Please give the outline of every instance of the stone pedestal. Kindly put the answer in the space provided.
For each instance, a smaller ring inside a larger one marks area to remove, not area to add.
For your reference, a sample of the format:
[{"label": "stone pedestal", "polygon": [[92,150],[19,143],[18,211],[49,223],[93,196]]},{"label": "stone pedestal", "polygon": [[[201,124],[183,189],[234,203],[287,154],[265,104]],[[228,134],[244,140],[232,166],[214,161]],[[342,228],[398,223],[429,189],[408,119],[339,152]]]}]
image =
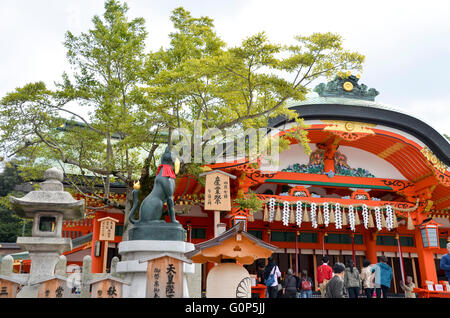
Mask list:
[{"label": "stone pedestal", "polygon": [[180,241],[184,242],[186,234],[186,231],[181,224],[177,223],[168,223],[163,220],[155,220],[157,221],[145,222],[140,222],[128,231],[129,240],[149,240],[172,241]]},{"label": "stone pedestal", "polygon": [[[184,253],[194,249],[194,245],[183,241],[170,241],[148,240],[132,240],[119,243],[119,253],[122,257],[122,261],[117,264],[117,272],[122,278],[131,284],[123,286],[123,298],[145,298],[147,287],[147,262],[139,263],[140,260],[164,253],[178,257],[184,257]],[[184,264],[184,274],[195,274],[195,268],[194,264]],[[184,276],[183,289],[183,298],[189,297],[189,293],[186,278]]]},{"label": "stone pedestal", "polygon": [[55,276],[55,267],[59,260],[62,253],[72,249],[71,239],[58,237],[17,237],[17,243],[23,250],[27,250],[29,252],[31,263],[30,273],[26,284],[17,295],[18,298],[34,298],[38,297],[38,292],[39,286],[35,283],[45,278]]},{"label": "stone pedestal", "polygon": [[72,249],[71,239],[58,237],[17,237],[17,244],[24,250],[28,251],[30,256],[31,263],[29,283],[31,284],[44,277],[54,276],[55,267],[59,260],[61,254],[64,252]]}]

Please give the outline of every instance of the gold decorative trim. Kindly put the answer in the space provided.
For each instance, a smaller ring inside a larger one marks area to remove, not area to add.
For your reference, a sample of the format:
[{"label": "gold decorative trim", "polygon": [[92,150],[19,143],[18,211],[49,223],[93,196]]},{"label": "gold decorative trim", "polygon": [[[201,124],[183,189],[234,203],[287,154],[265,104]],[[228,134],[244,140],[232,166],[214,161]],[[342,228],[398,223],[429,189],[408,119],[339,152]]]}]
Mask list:
[{"label": "gold decorative trim", "polygon": [[448,166],[443,163],[433,154],[431,150],[426,147],[425,147],[421,149],[421,153],[424,155],[434,168],[438,170],[439,172],[444,173],[447,171],[448,167]]},{"label": "gold decorative trim", "polygon": [[428,200],[427,203],[426,207],[425,208],[424,213],[426,213],[430,211],[433,206],[433,202],[434,203],[432,200]]},{"label": "gold decorative trim", "polygon": [[348,121],[326,120],[321,120],[323,123],[329,125],[323,129],[328,130],[348,132],[354,133],[375,134],[373,130],[371,128],[375,127],[376,125],[377,124],[372,124],[360,122]]}]

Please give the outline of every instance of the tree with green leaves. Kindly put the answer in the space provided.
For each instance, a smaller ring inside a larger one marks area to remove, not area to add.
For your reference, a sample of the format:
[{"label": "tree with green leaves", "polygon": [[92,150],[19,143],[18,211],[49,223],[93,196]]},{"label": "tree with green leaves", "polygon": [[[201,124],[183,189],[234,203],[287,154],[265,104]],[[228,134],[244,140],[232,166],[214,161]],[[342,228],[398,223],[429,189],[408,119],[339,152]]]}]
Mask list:
[{"label": "tree with green leaves", "polygon": [[[142,70],[146,58],[144,41],[147,35],[142,17],[130,21],[126,16],[129,7],[114,0],[105,1],[105,12],[103,17],[95,16],[92,21],[94,27],[87,32],[77,36],[68,31],[64,44],[67,50],[67,57],[73,69],[71,74],[64,73],[55,90],[51,90],[42,82],[30,83],[5,96],[1,101],[3,108],[1,115],[2,140],[6,141],[4,152],[22,159],[22,166],[31,167],[27,172],[29,177],[34,177],[44,169],[58,162],[68,175],[77,176],[73,183],[77,191],[88,193],[96,199],[102,200],[107,205],[123,208],[123,205],[108,199],[111,182],[118,181],[126,184],[130,188],[131,181],[142,164],[141,153],[146,150],[150,153],[156,151],[153,145],[158,136],[158,127],[165,124],[157,112],[148,107],[144,109],[139,106],[143,100],[136,88],[142,81]],[[99,184],[104,186],[98,191],[94,186]],[[77,103],[80,111],[72,110]],[[89,115],[82,116],[89,111]]]},{"label": "tree with green leaves", "polygon": [[[30,83],[1,98],[0,124],[3,152],[20,160],[23,177],[35,177],[50,165],[59,162],[66,171],[66,177],[72,175],[75,189],[110,206],[124,209],[124,205],[108,198],[111,182],[119,181],[125,184],[131,198],[132,180],[140,177],[144,196],[152,186],[151,175],[156,166],[158,144],[172,144],[172,132],[179,127],[194,131],[194,121],[201,121],[204,129],[212,128],[231,131],[242,129],[267,127],[270,117],[281,115],[295,119],[299,124],[290,137],[295,138],[308,150],[308,141],[302,119],[285,105],[289,99],[303,100],[310,90],[309,83],[321,77],[331,76],[343,70],[360,70],[364,59],[361,54],[344,50],[341,36],[330,33],[316,33],[309,36],[297,36],[294,46],[272,43],[264,32],[249,36],[239,46],[229,47],[216,33],[212,19],[208,17],[195,18],[184,8],[175,8],[170,18],[176,30],[170,34],[170,45],[155,52],[145,53],[146,34],[143,18],[127,19],[128,5],[115,0],[107,0],[103,17],[94,16],[92,29],[79,35],[67,32],[64,44],[73,72],[64,74],[54,90],[50,89],[42,82]],[[183,173],[196,175],[200,164],[186,164]],[[104,195],[97,193],[99,183],[102,187]],[[75,103],[82,111],[74,110]]]},{"label": "tree with green leaves", "polygon": [[296,113],[286,107],[286,101],[291,99],[304,100],[306,95],[310,90],[309,84],[320,77],[330,77],[343,70],[360,70],[365,57],[356,52],[344,50],[341,36],[330,33],[316,33],[309,36],[295,36],[296,45],[281,45],[270,42],[264,32],[253,35],[243,40],[240,46],[230,48],[218,37],[214,29],[213,21],[207,17],[195,18],[183,8],[178,8],[173,11],[171,19],[174,24],[175,32],[170,34],[170,46],[153,54],[149,63],[147,87],[142,87],[149,99],[161,106],[165,105],[172,115],[171,128],[180,127],[194,129],[193,124],[195,120],[201,120],[205,128],[230,129],[262,128],[267,126],[269,118],[281,115],[296,119],[300,128],[294,136],[308,149],[308,140],[302,128],[303,122]]}]

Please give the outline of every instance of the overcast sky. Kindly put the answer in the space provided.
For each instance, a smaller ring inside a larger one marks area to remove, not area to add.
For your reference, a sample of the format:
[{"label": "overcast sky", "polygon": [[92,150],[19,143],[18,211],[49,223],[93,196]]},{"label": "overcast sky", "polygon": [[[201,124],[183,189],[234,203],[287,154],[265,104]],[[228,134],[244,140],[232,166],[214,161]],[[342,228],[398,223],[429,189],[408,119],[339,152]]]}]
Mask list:
[{"label": "overcast sky", "polygon": [[[406,1],[401,0],[355,1],[323,0],[319,1],[249,0],[186,0],[182,1],[168,0],[129,0],[129,17],[144,17],[148,33],[147,50],[155,50],[168,44],[168,34],[173,30],[168,16],[174,8],[182,6],[196,17],[206,15],[214,19],[217,32],[229,46],[238,45],[243,38],[260,31],[266,31],[271,40],[283,44],[290,42],[296,34],[308,35],[314,32],[335,32],[343,35],[345,47],[363,53],[366,57],[360,82],[381,92],[375,100],[399,107],[425,121],[442,133],[450,134],[450,0]],[[69,71],[62,42],[65,32],[69,30],[75,34],[86,31],[92,27],[91,19],[95,15],[103,15],[103,0],[15,0],[0,0],[0,96],[30,82],[43,80],[50,87],[54,81],[59,81],[63,71]]]}]

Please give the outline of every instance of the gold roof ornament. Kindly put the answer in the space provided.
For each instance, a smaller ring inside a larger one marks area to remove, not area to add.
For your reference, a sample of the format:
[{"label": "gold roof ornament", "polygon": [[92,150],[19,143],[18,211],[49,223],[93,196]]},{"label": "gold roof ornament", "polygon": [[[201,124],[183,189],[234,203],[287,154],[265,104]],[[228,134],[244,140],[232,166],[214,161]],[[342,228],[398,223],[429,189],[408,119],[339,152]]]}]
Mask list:
[{"label": "gold roof ornament", "polygon": [[353,84],[350,82],[348,81],[344,83],[343,86],[344,90],[349,92],[350,91],[354,90],[353,89]]}]

